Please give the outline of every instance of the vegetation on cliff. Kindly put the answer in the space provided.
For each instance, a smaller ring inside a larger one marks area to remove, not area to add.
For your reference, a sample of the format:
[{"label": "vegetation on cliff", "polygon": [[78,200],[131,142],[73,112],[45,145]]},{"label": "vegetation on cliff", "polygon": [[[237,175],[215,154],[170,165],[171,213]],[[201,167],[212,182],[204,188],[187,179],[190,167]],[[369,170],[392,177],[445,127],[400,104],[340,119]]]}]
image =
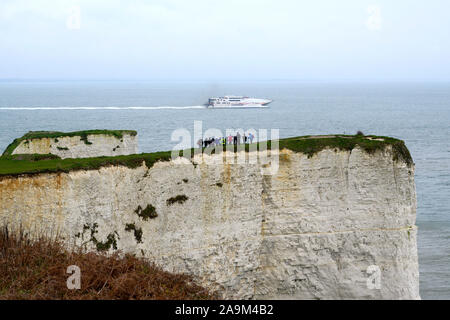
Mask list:
[{"label": "vegetation on cliff", "polygon": [[158,215],[156,211],[156,209],[153,205],[149,204],[144,209],[139,205],[135,211],[135,213],[145,221],[146,221],[149,219],[153,219],[157,217],[158,217]]},{"label": "vegetation on cliff", "polygon": [[[194,299],[216,299],[217,295],[196,284],[194,279],[187,275],[166,272],[146,260],[130,255],[121,257],[117,254],[107,255],[79,250],[72,252],[67,251],[61,242],[42,238],[33,241],[23,234],[10,234],[6,228],[0,231],[0,300],[9,299],[84,299],[173,299],[177,300]],[[71,274],[66,273],[68,267],[73,265],[78,266],[81,272],[81,288],[73,290],[67,289],[67,279]]]},{"label": "vegetation on cliff", "polygon": [[14,154],[16,155],[4,156],[0,157],[0,160],[10,160],[29,161],[33,161],[31,162],[46,160],[52,160],[61,159],[58,155],[50,154]]},{"label": "vegetation on cliff", "polygon": [[31,131],[26,134],[20,138],[15,139],[5,150],[3,154],[4,156],[11,155],[13,152],[22,141],[29,141],[35,139],[49,138],[54,139],[55,143],[59,141],[58,138],[67,137],[74,137],[79,136],[82,141],[86,144],[92,144],[87,140],[88,135],[108,135],[116,137],[120,139],[123,137],[123,134],[128,134],[133,136],[137,136],[137,132],[133,130],[87,130],[83,131],[69,132],[45,131]]},{"label": "vegetation on cliff", "polygon": [[358,146],[369,154],[372,154],[379,150],[384,150],[388,145],[392,146],[394,154],[394,160],[401,160],[405,162],[410,166],[413,162],[412,157],[404,142],[404,141],[390,137],[376,136],[366,136],[359,134],[354,136],[350,135],[321,136],[309,136],[284,139],[279,141],[279,148],[282,149],[286,148],[295,152],[305,153],[310,157],[319,152],[327,148],[339,150],[350,151]]},{"label": "vegetation on cliff", "polygon": [[149,168],[157,161],[168,161],[170,158],[170,152],[156,152],[158,153],[132,155],[122,156],[106,157],[66,159],[55,159],[38,161],[16,160],[9,157],[0,157],[0,176],[5,175],[15,175],[40,173],[67,172],[77,170],[93,170],[108,166],[125,166],[131,168],[135,168],[141,166],[144,161]]},{"label": "vegetation on cliff", "polygon": [[188,198],[186,195],[178,195],[174,197],[172,197],[166,200],[166,204],[169,206],[174,204],[177,203],[182,204],[189,199]]},{"label": "vegetation on cliff", "polygon": [[[169,161],[171,158],[171,152],[162,152],[138,154],[122,156],[68,159],[49,159],[38,161],[20,160],[6,156],[0,157],[0,176],[5,175],[11,175],[28,174],[50,172],[67,172],[75,170],[88,170],[97,169],[107,166],[125,166],[131,168],[135,168],[141,166],[144,162],[149,169],[152,165],[158,161]],[[375,136],[365,136],[360,134],[355,136],[347,135],[307,136],[282,139],[279,140],[279,150],[288,149],[295,152],[307,154],[310,157],[319,152],[328,148],[336,150],[352,150],[358,147],[371,154],[379,150],[383,150],[388,146],[392,146],[393,152],[394,160],[399,161],[403,161],[409,165],[413,163],[410,153],[403,141],[394,138]],[[250,145],[233,146],[230,151],[239,151],[241,147],[248,151],[250,150]],[[211,152],[222,151],[222,147],[209,147]],[[272,141],[267,141],[267,149],[271,148]],[[256,144],[258,151],[260,148],[260,142]],[[191,149],[191,155],[194,155],[194,149]],[[184,151],[180,151],[181,156]]]}]

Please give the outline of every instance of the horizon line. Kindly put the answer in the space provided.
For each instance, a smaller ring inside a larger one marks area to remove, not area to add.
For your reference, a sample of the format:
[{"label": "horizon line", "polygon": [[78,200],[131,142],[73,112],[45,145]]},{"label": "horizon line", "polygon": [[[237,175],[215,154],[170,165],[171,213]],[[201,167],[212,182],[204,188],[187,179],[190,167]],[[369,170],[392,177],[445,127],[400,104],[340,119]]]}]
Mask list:
[{"label": "horizon line", "polygon": [[350,78],[346,79],[308,79],[294,78],[250,79],[210,79],[206,78],[202,79],[195,78],[191,79],[186,78],[182,79],[177,78],[171,79],[130,78],[0,78],[0,82],[78,82],[154,82],[206,82],[210,83],[231,82],[292,82],[315,83],[396,83],[450,83],[450,79],[381,79],[371,78],[363,79]]}]

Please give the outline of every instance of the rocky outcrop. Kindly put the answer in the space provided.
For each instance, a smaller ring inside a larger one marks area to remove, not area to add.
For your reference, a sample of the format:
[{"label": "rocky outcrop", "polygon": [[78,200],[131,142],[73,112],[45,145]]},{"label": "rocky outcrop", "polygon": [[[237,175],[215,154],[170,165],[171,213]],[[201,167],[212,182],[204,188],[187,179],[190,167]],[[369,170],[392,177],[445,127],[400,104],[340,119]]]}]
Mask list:
[{"label": "rocky outcrop", "polygon": [[[207,163],[201,159],[158,162],[148,169],[144,162],[141,167],[110,166],[95,170],[0,177],[0,223],[12,229],[22,228],[36,235],[44,233],[59,234],[69,244],[83,244],[94,250],[119,250],[145,256],[170,271],[186,272],[198,276],[202,283],[222,290],[224,298],[268,299],[419,299],[416,214],[416,200],[413,165],[394,158],[392,146],[370,154],[357,147],[350,151],[325,149],[311,156],[286,150],[271,153],[279,158],[279,168],[273,175],[263,175],[261,163],[222,164],[222,155],[211,155]],[[231,154],[229,159],[236,159],[240,154]]]},{"label": "rocky outcrop", "polygon": [[125,132],[118,136],[102,133],[61,136],[55,137],[45,137],[22,139],[11,153],[12,155],[19,154],[51,154],[56,155],[63,159],[66,158],[84,158],[104,156],[112,156],[136,154],[138,152],[137,135]]}]

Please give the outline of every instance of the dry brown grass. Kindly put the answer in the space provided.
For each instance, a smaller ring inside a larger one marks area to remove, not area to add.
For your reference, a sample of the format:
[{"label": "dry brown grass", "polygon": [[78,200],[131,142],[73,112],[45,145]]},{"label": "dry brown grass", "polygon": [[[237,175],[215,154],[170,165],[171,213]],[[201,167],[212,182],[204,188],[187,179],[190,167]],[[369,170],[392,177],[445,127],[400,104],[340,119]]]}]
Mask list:
[{"label": "dry brown grass", "polygon": [[[42,238],[33,242],[22,233],[18,235],[9,234],[8,229],[4,228],[0,232],[0,299],[109,299],[157,299],[161,300],[170,299],[178,300],[185,299],[215,299],[218,295],[194,283],[194,279],[186,275],[166,272],[141,258],[128,255],[120,257],[116,254],[111,256],[95,253],[87,253],[80,250],[73,252],[68,252],[60,242]],[[71,275],[65,272],[70,265],[75,265],[81,268],[81,290],[69,290],[66,285],[67,278]]]}]

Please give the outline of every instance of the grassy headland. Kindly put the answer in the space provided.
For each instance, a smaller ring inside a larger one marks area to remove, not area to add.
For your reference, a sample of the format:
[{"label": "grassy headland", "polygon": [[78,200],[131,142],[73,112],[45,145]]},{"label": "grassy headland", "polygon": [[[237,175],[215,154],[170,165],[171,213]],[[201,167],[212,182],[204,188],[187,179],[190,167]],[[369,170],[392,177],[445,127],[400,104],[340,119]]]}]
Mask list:
[{"label": "grassy headland", "polygon": [[[122,156],[89,158],[69,159],[48,159],[36,161],[32,159],[20,159],[19,155],[13,156],[4,156],[0,157],[0,176],[27,174],[50,172],[67,172],[75,170],[92,170],[107,166],[125,166],[131,168],[139,167],[144,161],[149,169],[156,161],[169,161],[171,158],[171,151],[164,152],[146,153]],[[394,153],[394,160],[399,161],[403,161],[409,165],[413,164],[413,161],[409,151],[402,140],[388,137],[355,135],[329,135],[327,136],[307,136],[282,139],[279,140],[279,150],[286,149],[296,152],[306,154],[311,157],[318,152],[327,148],[338,150],[352,150],[358,146],[365,151],[372,154],[378,150],[383,150],[388,146],[392,146]],[[270,150],[272,142],[268,140],[267,147]],[[250,149],[250,145],[245,145],[246,152]],[[191,149],[191,155],[194,155],[194,149]],[[237,151],[237,146],[234,146],[234,151]],[[259,142],[256,147],[259,149]]]},{"label": "grassy headland", "polygon": [[74,137],[79,136],[81,140],[88,144],[87,135],[108,135],[116,137],[120,139],[123,137],[123,134],[129,134],[133,136],[137,136],[137,132],[133,130],[86,130],[84,131],[69,132],[45,131],[31,131],[21,137],[14,140],[5,150],[3,154],[4,156],[11,155],[12,153],[23,140],[27,141],[35,139],[50,138],[56,139],[63,137]]}]

